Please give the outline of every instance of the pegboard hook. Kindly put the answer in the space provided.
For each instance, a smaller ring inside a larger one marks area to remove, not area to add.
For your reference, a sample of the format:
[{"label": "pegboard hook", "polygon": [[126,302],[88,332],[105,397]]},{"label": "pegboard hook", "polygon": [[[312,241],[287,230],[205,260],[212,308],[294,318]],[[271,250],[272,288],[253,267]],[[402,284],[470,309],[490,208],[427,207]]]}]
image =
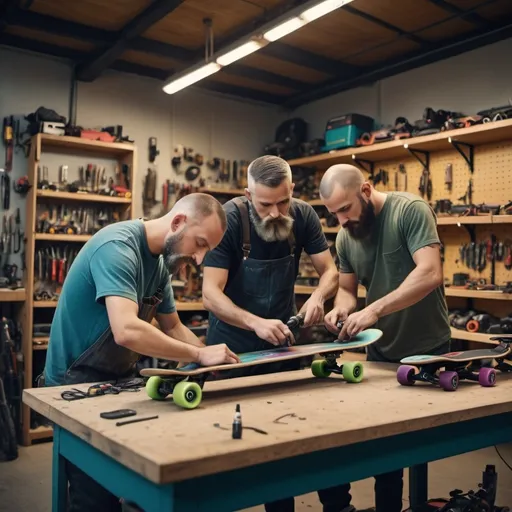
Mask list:
[{"label": "pegboard hook", "polygon": [[[468,165],[471,173],[472,175],[474,171],[474,146],[470,144],[462,142],[455,140],[448,136],[448,142],[454,146],[454,147],[464,159]],[[462,149],[463,147],[467,149],[467,153]]]}]

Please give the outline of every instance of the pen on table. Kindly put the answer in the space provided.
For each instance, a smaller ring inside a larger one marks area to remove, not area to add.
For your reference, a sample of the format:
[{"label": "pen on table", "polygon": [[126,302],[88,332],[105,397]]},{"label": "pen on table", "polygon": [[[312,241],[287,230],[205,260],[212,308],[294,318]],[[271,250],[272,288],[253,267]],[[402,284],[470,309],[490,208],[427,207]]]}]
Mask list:
[{"label": "pen on table", "polygon": [[147,420],[156,419],[160,416],[156,415],[154,416],[146,417],[116,422],[116,426],[120,426],[138,422],[147,421]]}]

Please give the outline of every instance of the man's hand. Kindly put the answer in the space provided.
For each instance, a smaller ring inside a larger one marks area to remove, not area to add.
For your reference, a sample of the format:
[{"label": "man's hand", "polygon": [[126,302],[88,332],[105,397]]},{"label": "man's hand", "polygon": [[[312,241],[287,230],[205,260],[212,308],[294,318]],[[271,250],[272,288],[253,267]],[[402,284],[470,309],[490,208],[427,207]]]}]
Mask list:
[{"label": "man's hand", "polygon": [[306,327],[317,324],[321,322],[324,315],[324,302],[323,297],[319,294],[314,293],[304,304],[301,310],[301,313],[304,314],[304,327]]},{"label": "man's hand", "polygon": [[261,319],[261,317],[253,328],[256,335],[260,338],[276,346],[279,346],[285,344],[288,337],[293,344],[294,338],[289,328],[282,321],[275,319]]},{"label": "man's hand", "polygon": [[345,321],[342,329],[337,339],[343,340],[348,337],[352,337],[376,323],[379,317],[371,307],[367,307],[362,310],[351,314]]},{"label": "man's hand", "polygon": [[239,363],[240,361],[239,357],[228,348],[226,344],[210,345],[200,349],[199,350],[198,363],[202,366],[212,366],[227,363]]},{"label": "man's hand", "polygon": [[339,328],[337,325],[339,321],[344,322],[347,318],[349,314],[348,309],[340,307],[334,307],[330,312],[325,315],[324,320],[325,325],[327,329],[331,332],[335,334],[339,334]]}]

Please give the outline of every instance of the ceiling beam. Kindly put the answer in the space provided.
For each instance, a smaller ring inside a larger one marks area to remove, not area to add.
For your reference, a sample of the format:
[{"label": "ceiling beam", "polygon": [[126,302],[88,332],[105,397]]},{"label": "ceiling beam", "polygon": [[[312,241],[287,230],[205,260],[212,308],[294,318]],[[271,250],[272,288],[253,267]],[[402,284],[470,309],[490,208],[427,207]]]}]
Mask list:
[{"label": "ceiling beam", "polygon": [[120,32],[114,43],[98,53],[82,64],[78,65],[76,71],[76,75],[79,80],[90,81],[95,79],[107,68],[121,56],[128,47],[130,41],[139,36],[158,21],[166,16],[182,4],[184,0],[155,0],[148,7],[129,22],[123,28]]},{"label": "ceiling beam", "polygon": [[[35,40],[9,34],[0,34],[0,45],[26,50],[69,60],[75,62],[87,56],[85,52]],[[285,98],[253,89],[226,84],[203,81],[196,86],[220,93],[239,97],[256,101],[274,104],[282,104]],[[118,60],[109,65],[109,69],[152,78],[159,80],[163,80],[168,77],[169,71],[120,60]]]},{"label": "ceiling beam", "polygon": [[[91,44],[104,45],[114,44],[116,37],[116,32],[95,28],[74,22],[70,22],[57,18],[33,12],[20,10],[12,14],[9,19],[12,24],[80,40]],[[127,48],[147,53],[158,55],[182,62],[187,63],[195,59],[196,55],[195,51],[158,41],[145,38],[139,36],[129,42]],[[223,70],[233,75],[250,76],[254,79],[292,88],[297,91],[303,90],[308,86],[307,82],[302,82],[280,75],[235,63]],[[296,57],[300,59],[300,55]],[[339,67],[335,70],[339,71]]]},{"label": "ceiling beam", "polygon": [[397,59],[393,59],[366,70],[356,77],[347,79],[347,77],[342,75],[312,87],[306,92],[297,94],[285,102],[284,107],[295,108],[301,105],[350,89],[370,84],[376,81],[445,59],[512,37],[512,19],[505,24],[492,30],[481,30],[468,36],[454,38],[439,45],[433,50],[418,52],[401,57]]},{"label": "ceiling beam", "polygon": [[236,96],[242,99],[249,99],[256,101],[278,105],[282,104],[285,101],[286,97],[271,94],[264,91],[257,90],[250,88],[241,87],[223,83],[216,82],[209,80],[204,80],[193,85],[195,87],[233,96]]},{"label": "ceiling beam", "polygon": [[4,2],[0,4],[0,33],[2,33],[9,24],[12,13],[17,11],[19,7],[21,0],[4,0]]},{"label": "ceiling beam", "polygon": [[[446,11],[457,15],[457,17],[464,19],[473,24],[481,28],[488,28],[494,24],[479,15],[479,14],[472,12],[467,12],[463,9],[445,0],[427,0],[431,3],[445,10]],[[481,5],[492,3],[498,0],[494,0],[490,2],[485,2]],[[477,9],[482,6],[476,6]]]},{"label": "ceiling beam", "polygon": [[397,34],[401,37],[408,39],[414,42],[422,47],[429,47],[433,44],[414,34],[408,32],[379,18],[365,12],[359,10],[355,8],[350,5],[345,5],[344,10],[349,13],[359,17]]},{"label": "ceiling beam", "polygon": [[308,83],[293,79],[283,75],[279,75],[274,73],[259,69],[250,67],[239,63],[234,63],[221,69],[221,72],[230,75],[243,77],[258,81],[289,88],[299,92],[305,90],[309,87]]}]

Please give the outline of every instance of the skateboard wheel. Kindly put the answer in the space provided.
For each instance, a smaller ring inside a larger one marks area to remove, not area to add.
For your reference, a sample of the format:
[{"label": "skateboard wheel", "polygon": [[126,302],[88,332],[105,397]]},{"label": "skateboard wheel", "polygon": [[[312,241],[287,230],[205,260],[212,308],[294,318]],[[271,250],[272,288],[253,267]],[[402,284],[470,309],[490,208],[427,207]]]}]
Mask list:
[{"label": "skateboard wheel", "polygon": [[458,387],[459,381],[459,377],[457,373],[453,371],[442,371],[439,376],[439,382],[441,387],[446,391],[455,391]]},{"label": "skateboard wheel", "polygon": [[315,377],[321,378],[325,378],[330,376],[331,372],[327,367],[327,361],[323,359],[313,360],[311,367],[312,372]]},{"label": "skateboard wheel", "polygon": [[403,365],[398,368],[397,375],[397,381],[402,385],[406,386],[410,386],[414,385],[416,381],[412,378],[415,374],[415,367],[408,365]]},{"label": "skateboard wheel", "polygon": [[343,364],[342,373],[344,379],[348,382],[357,383],[362,381],[364,373],[364,368],[362,364],[363,363],[350,361]]},{"label": "skateboard wheel", "polygon": [[491,387],[495,385],[496,381],[496,372],[494,368],[486,367],[482,367],[479,372],[479,382],[481,386],[486,387]]},{"label": "skateboard wheel", "polygon": [[202,392],[201,388],[198,383],[193,382],[181,381],[174,387],[173,392],[173,400],[175,404],[183,408],[188,409],[193,409],[197,407],[200,403],[202,398]]},{"label": "skateboard wheel", "polygon": [[162,400],[167,397],[168,393],[161,391],[161,387],[164,381],[161,377],[155,376],[151,376],[148,380],[145,387],[147,395],[152,399],[157,400]]}]

